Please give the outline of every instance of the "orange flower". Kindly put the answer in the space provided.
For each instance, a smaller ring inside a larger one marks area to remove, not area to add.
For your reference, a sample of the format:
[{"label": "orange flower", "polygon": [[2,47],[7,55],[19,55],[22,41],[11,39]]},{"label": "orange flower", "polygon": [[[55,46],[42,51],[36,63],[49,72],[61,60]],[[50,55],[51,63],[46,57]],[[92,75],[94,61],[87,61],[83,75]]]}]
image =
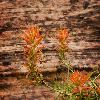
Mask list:
[{"label": "orange flower", "polygon": [[21,35],[21,37],[25,42],[30,44],[30,42],[29,35],[25,33],[26,34]]},{"label": "orange flower", "polygon": [[68,30],[66,29],[62,29],[64,30],[59,30],[59,33],[58,38],[60,42],[63,42],[68,38],[69,34]]},{"label": "orange flower", "polygon": [[30,33],[34,33],[33,37],[34,36],[36,38],[38,38],[40,35],[40,29],[37,27],[32,27],[29,29]]},{"label": "orange flower", "polygon": [[87,75],[77,71],[76,71],[71,75],[70,79],[75,85],[79,86],[83,86],[89,79],[89,75]]},{"label": "orange flower", "polygon": [[43,36],[38,32],[40,32],[39,28],[35,27],[32,27],[30,28],[24,32],[23,36],[22,34],[22,39],[26,42],[26,46],[24,46],[24,51],[25,57],[32,60],[33,58],[33,62],[35,63],[40,60],[37,59],[41,57],[40,56],[41,52],[44,47],[41,43],[43,39]]},{"label": "orange flower", "polygon": [[38,37],[35,41],[35,44],[33,45],[37,45],[40,44],[43,39],[43,37],[42,36]]},{"label": "orange flower", "polygon": [[42,37],[39,32],[39,29],[36,27],[32,27],[30,28],[24,32],[25,33],[21,36],[24,41],[28,44],[34,43],[37,39],[42,38]]}]

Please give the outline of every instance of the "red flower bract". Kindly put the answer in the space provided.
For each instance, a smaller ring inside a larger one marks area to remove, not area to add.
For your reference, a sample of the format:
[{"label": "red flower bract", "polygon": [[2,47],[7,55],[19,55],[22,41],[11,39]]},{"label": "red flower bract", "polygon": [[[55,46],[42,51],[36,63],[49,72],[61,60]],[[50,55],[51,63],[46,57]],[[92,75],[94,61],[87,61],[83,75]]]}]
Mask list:
[{"label": "red flower bract", "polygon": [[42,43],[41,45],[42,39],[43,41],[43,36],[39,33],[40,29],[39,28],[34,26],[35,27],[32,27],[25,31],[22,35],[23,36],[21,36],[24,41],[25,41],[26,45],[24,47],[24,52],[25,56],[28,60],[30,60],[28,59],[33,60],[34,64],[35,63],[39,60],[36,58],[40,58],[40,54],[43,52],[41,52],[44,47]]},{"label": "red flower bract", "polygon": [[66,29],[62,29],[64,30],[59,30],[58,38],[60,42],[63,42],[68,38],[69,34],[68,30]]},{"label": "red flower bract", "polygon": [[84,85],[88,80],[89,80],[90,76],[82,73],[83,72],[76,71],[71,75],[70,79],[75,85],[80,86]]},{"label": "red flower bract", "polygon": [[[35,27],[32,27],[30,28],[24,32],[25,33],[21,36],[24,41],[28,44],[34,43],[34,42],[38,41],[40,44],[41,39],[44,38],[40,35],[39,30],[40,32],[39,28]],[[39,40],[40,40],[40,41],[39,42]]]}]

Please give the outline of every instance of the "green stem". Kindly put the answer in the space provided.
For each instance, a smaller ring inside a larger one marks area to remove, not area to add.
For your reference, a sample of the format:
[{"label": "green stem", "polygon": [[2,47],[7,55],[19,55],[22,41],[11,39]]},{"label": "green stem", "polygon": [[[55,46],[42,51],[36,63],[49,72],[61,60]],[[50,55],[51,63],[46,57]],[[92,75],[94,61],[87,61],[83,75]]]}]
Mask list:
[{"label": "green stem", "polygon": [[63,61],[65,60],[62,60],[63,64],[65,64],[69,70],[70,71],[73,73],[73,70],[69,67],[71,67],[70,64],[69,64],[65,62]]},{"label": "green stem", "polygon": [[68,67],[68,71],[67,82],[69,81],[69,65]]},{"label": "green stem", "polygon": [[100,75],[99,73],[98,77],[97,75],[93,81],[95,81]]},{"label": "green stem", "polygon": [[98,97],[98,95],[96,91],[97,86],[96,85],[94,81],[95,80],[91,80],[91,82],[93,86],[92,86],[97,97]]}]

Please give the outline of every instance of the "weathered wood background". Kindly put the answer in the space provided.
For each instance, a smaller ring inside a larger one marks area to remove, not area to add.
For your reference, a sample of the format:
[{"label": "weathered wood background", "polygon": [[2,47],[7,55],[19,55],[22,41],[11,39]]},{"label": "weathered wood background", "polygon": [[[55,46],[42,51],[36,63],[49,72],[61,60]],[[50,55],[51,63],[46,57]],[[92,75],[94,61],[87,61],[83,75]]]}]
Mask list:
[{"label": "weathered wood background", "polygon": [[[22,45],[24,44],[19,38],[21,31],[26,29],[30,26],[33,25],[37,25],[42,28],[43,28],[44,33],[47,32],[55,32],[57,28],[64,27],[68,27],[69,30],[71,34],[70,33],[69,42],[69,47],[71,50],[70,55],[67,56],[70,60],[73,66],[86,67],[90,67],[94,68],[95,67],[99,67],[100,62],[99,58],[100,58],[100,30],[100,1],[98,0],[88,0],[86,1],[90,1],[86,4],[85,0],[0,0],[0,65],[7,66],[7,65],[16,66],[18,67],[22,65],[24,61],[23,56],[23,50]],[[48,37],[45,42],[47,46],[45,51],[45,60],[40,66],[45,70],[53,71],[56,70],[57,66],[59,66],[59,61],[56,53],[54,49],[55,45],[56,46],[57,42],[55,39]]]}]

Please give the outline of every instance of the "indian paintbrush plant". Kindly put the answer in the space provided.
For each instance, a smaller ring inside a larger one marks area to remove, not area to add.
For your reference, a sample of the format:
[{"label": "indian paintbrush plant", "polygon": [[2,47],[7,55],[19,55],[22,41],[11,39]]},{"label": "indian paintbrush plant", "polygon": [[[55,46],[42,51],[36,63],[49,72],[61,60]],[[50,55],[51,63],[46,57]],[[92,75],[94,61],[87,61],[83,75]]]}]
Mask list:
[{"label": "indian paintbrush plant", "polygon": [[65,59],[65,52],[66,52],[68,48],[67,43],[67,39],[69,35],[69,33],[67,29],[61,29],[63,30],[59,30],[58,33],[57,37],[59,42],[59,47],[57,51],[58,51],[60,59],[63,60]]},{"label": "indian paintbrush plant", "polygon": [[55,82],[55,84],[53,86],[53,90],[58,94],[57,98],[59,99],[57,100],[99,100],[100,92],[100,88],[98,84],[97,84],[95,80],[100,76],[100,74],[96,77],[94,78],[96,79],[92,79],[92,77],[91,77],[93,73],[92,71],[92,73],[88,73],[84,72],[74,71],[72,67],[68,61],[66,61],[65,53],[67,52],[68,54],[68,39],[69,33],[67,29],[61,29],[63,30],[59,30],[59,33],[57,37],[59,42],[59,47],[57,49],[59,56],[60,59],[63,64],[65,64],[65,65],[67,69],[66,79],[64,79],[64,82]]},{"label": "indian paintbrush plant", "polygon": [[67,69],[67,79],[69,79],[69,75],[70,69],[72,72],[71,67],[71,65],[69,61],[66,60],[66,55],[64,54],[69,52],[68,43],[69,32],[68,29],[60,29],[58,32],[57,38],[59,43],[58,45],[59,45],[57,49],[58,55],[59,53],[59,58],[62,64],[66,65]]},{"label": "indian paintbrush plant", "polygon": [[44,38],[45,37],[40,34],[40,29],[37,27],[31,27],[22,34],[21,38],[25,41],[24,52],[27,62],[27,66],[29,70],[29,72],[27,76],[33,80],[34,81],[38,83],[44,82],[46,84],[45,85],[49,87],[56,92],[58,100],[99,100],[100,93],[100,89],[99,85],[96,81],[100,75],[99,73],[96,77],[92,78],[93,72],[88,73],[84,71],[84,72],[74,70],[71,65],[69,61],[65,59],[67,58],[66,57],[65,53],[67,52],[67,53],[69,52],[68,43],[69,32],[68,29],[62,29],[58,31],[57,39],[58,39],[59,45],[57,49],[58,55],[59,53],[59,58],[61,62],[61,63],[65,65],[67,69],[66,74],[66,79],[65,77],[64,81],[58,82],[55,81],[53,85],[47,85],[44,81],[43,78],[42,74],[39,72],[37,64],[41,59],[40,60],[42,53],[42,49],[44,48],[44,44],[43,46],[42,42]]},{"label": "indian paintbrush plant", "polygon": [[40,61],[42,53],[42,49],[44,48],[44,45],[41,43],[43,39],[43,37],[40,33],[40,29],[39,28],[34,26],[35,27],[32,27],[25,31],[24,32],[21,36],[21,38],[25,41],[24,50],[24,54],[27,61],[26,65],[28,68],[29,72],[27,76],[34,81],[38,83],[41,83],[43,79],[42,74],[39,73],[37,63]]}]

